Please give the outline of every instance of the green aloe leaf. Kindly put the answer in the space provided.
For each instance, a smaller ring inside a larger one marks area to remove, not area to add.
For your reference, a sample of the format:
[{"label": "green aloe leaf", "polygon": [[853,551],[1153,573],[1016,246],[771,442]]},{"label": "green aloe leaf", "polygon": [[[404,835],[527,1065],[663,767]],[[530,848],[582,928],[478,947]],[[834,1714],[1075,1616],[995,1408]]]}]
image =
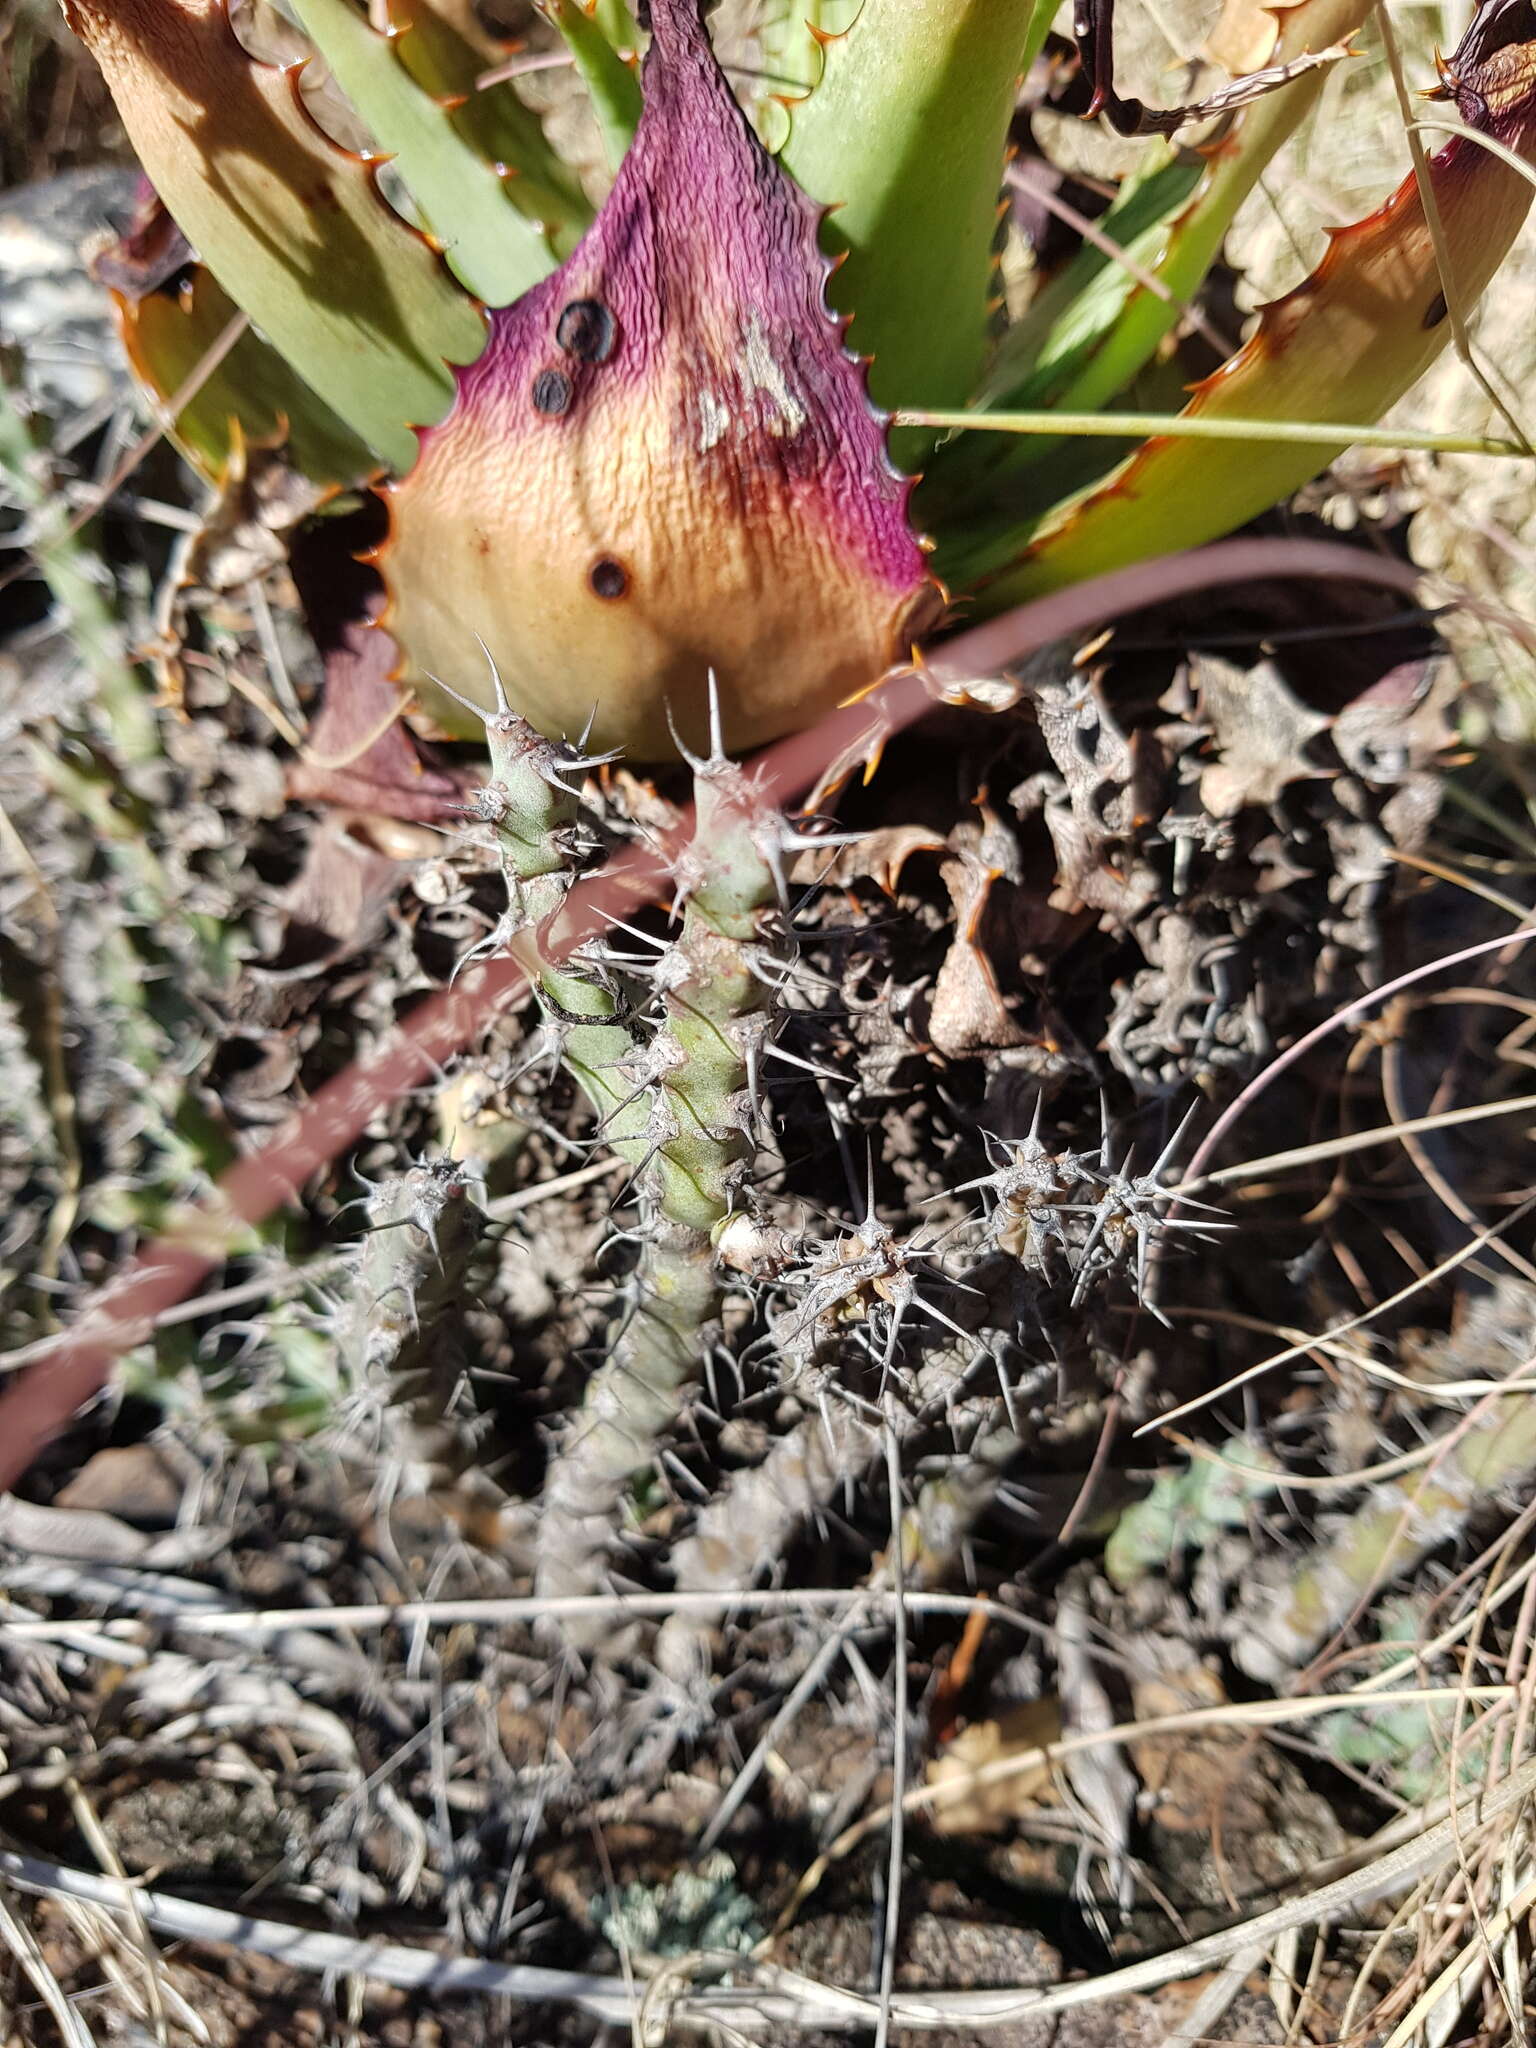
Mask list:
[{"label": "green aloe leaf", "polygon": [[[1095,486],[1054,513],[1016,565],[987,585],[984,604],[1004,606],[1128,563],[1203,542],[1235,527],[1287,496],[1349,446],[1349,424],[1377,420],[1418,380],[1450,339],[1446,294],[1419,186],[1411,174],[1378,212],[1333,234],[1321,265],[1300,287],[1264,310],[1257,330],[1232,359],[1196,389],[1185,415],[1199,421],[1340,423],[1340,437],[1332,449],[1276,437],[1204,443],[1184,436],[1156,436]],[[1470,310],[1501,265],[1532,204],[1533,187],[1521,168],[1483,149],[1476,135],[1460,134],[1434,156],[1430,174],[1459,305]],[[1498,104],[1484,115],[1493,138],[1529,164],[1536,160],[1536,66],[1498,81]],[[1469,75],[1465,89],[1476,103],[1480,81]]]},{"label": "green aloe leaf", "polygon": [[543,11],[559,30],[585,83],[603,140],[609,167],[616,171],[632,141],[641,111],[641,89],[637,71],[620,52],[634,47],[639,35],[626,7],[610,4],[589,12],[582,0],[542,0]]},{"label": "green aloe leaf", "polygon": [[504,176],[507,199],[524,214],[547,229],[556,254],[563,259],[590,222],[593,210],[575,174],[555,152],[536,113],[521,100],[509,80],[482,87],[478,81],[492,64],[497,45],[488,37],[473,42],[461,24],[435,0],[390,0],[389,16],[394,50],[409,75],[444,108],[453,127],[479,156]]},{"label": "green aloe leaf", "polygon": [[[1213,153],[1208,172],[1186,204],[1141,224],[1137,218],[1144,185],[1152,181],[1171,191],[1179,172],[1177,152],[1166,143],[1104,223],[1139,268],[1157,279],[1169,296],[1159,296],[1122,265],[1103,275],[1091,305],[1068,304],[1057,327],[1038,351],[1029,350],[1027,327],[1019,345],[1007,338],[983,394],[983,403],[1003,409],[1056,404],[1067,410],[1094,410],[1127,387],[1175,325],[1216,259],[1236,212],[1276,153],[1316,105],[1327,75],[1322,69],[1296,79],[1246,109]],[[1304,0],[1285,10],[1272,57],[1276,63],[1346,42],[1370,14],[1371,0]]]},{"label": "green aloe leaf", "polygon": [[[1126,254],[1123,264],[1095,246],[1085,247],[1004,337],[977,398],[985,410],[1098,410],[1119,397],[1147,369],[1214,263],[1233,217],[1275,154],[1316,105],[1326,74],[1322,69],[1298,78],[1242,111],[1205,162],[1168,142],[1150,145],[1147,158],[1098,225]],[[1014,557],[1027,528],[1055,503],[1103,472],[1106,459],[1043,437],[985,445],[977,435],[940,446],[931,462],[920,510],[945,539],[935,566],[952,585],[968,584]],[[1284,13],[1271,56],[1277,64],[1344,43],[1369,13],[1369,0],[1304,0]]]},{"label": "green aloe leaf", "polygon": [[394,160],[455,276],[490,307],[508,304],[556,266],[547,230],[510,203],[507,183],[461,133],[397,58],[392,39],[378,33],[348,0],[291,0],[293,11],[384,151]]},{"label": "green aloe leaf", "polygon": [[639,53],[641,39],[634,15],[626,0],[588,0],[592,17],[609,43],[621,56],[634,57]]},{"label": "green aloe leaf", "polygon": [[101,65],[139,159],[175,218],[234,302],[250,313],[271,345],[386,465],[406,468],[416,455],[412,424],[434,422],[448,407],[454,387],[446,364],[472,361],[484,344],[484,317],[425,241],[386,206],[375,189],[370,167],[321,136],[298,102],[296,74],[253,61],[234,39],[221,0],[70,0],[69,19]]},{"label": "green aloe leaf", "polygon": [[[1040,516],[1074,488],[1099,476],[1119,451],[1076,448],[1042,437],[1022,443],[999,434],[969,434],[944,440],[932,453],[919,491],[917,516],[938,539],[935,570],[950,587],[962,587],[1015,556],[1029,521]],[[1134,294],[1144,290],[1128,267],[1103,249],[1087,243],[1007,333],[977,402],[985,412],[1056,411],[1079,384],[1092,382],[1116,343],[1116,328]],[[1098,227],[1147,277],[1163,268],[1182,214],[1206,173],[1198,159],[1171,154],[1159,144],[1148,167],[1128,180]]]},{"label": "green aloe leaf", "polygon": [[823,74],[826,45],[847,32],[858,15],[863,0],[765,0],[761,10],[754,18],[755,40],[761,92],[753,98],[752,114],[765,146],[777,154],[789,140],[794,107],[810,95]]},{"label": "green aloe leaf", "polygon": [[[268,343],[247,327],[217,367],[198,384],[192,397],[175,415],[171,435],[188,459],[214,481],[227,470],[236,434],[249,446],[286,440],[289,461],[316,485],[346,487],[364,480],[378,465],[370,448],[302,381]],[[155,291],[138,300],[118,299],[118,316],[125,347],[139,380],[166,401],[182,388],[219,344],[238,310],[210,272],[200,267],[177,295]]]},{"label": "green aloe leaf", "polygon": [[[980,380],[988,349],[1001,171],[1019,77],[1042,44],[1055,8],[1051,0],[867,0],[847,33],[826,45],[824,72],[809,98],[795,107],[783,159],[803,189],[835,210],[824,228],[824,246],[846,259],[828,286],[833,306],[853,314],[849,344],[872,359],[871,390],[881,405],[964,404]],[[906,434],[897,453],[907,460],[922,443]]]},{"label": "green aloe leaf", "polygon": [[[1126,181],[1098,225],[1102,235],[1124,252],[1128,262],[1119,261],[1109,250],[1088,242],[1043,290],[1004,337],[978,398],[985,409],[1040,409],[1059,403],[1094,371],[1102,382],[1104,359],[1118,341],[1128,308],[1141,294],[1155,299],[1130,266],[1155,279],[1174,297],[1174,288],[1164,275],[1187,246],[1179,231],[1191,218],[1190,200],[1197,194],[1205,207],[1211,200],[1206,166],[1196,157],[1158,144],[1138,172]],[[1168,322],[1178,317],[1178,307],[1162,301]],[[1130,370],[1141,367],[1133,352]]]}]

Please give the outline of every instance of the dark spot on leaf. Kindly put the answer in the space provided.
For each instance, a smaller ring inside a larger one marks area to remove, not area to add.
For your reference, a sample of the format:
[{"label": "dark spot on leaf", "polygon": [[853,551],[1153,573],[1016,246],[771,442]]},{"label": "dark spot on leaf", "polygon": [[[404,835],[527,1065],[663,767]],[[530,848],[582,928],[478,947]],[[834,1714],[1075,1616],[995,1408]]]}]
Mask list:
[{"label": "dark spot on leaf", "polygon": [[604,556],[598,559],[593,565],[589,574],[590,587],[596,595],[605,600],[616,600],[626,595],[629,587],[629,576],[622,564],[613,558]]},{"label": "dark spot on leaf", "polygon": [[608,308],[598,299],[581,299],[568,303],[560,314],[556,329],[556,341],[565,352],[579,360],[595,363],[606,361],[613,351],[616,335],[614,319]]},{"label": "dark spot on leaf", "polygon": [[1446,297],[1443,291],[1437,293],[1427,309],[1422,321],[1422,328],[1426,331],[1432,330],[1442,323],[1447,315],[1448,309]]},{"label": "dark spot on leaf", "polygon": [[535,409],[542,414],[556,416],[563,414],[571,403],[572,391],[571,380],[559,369],[545,369],[538,374],[533,383],[532,398]]}]

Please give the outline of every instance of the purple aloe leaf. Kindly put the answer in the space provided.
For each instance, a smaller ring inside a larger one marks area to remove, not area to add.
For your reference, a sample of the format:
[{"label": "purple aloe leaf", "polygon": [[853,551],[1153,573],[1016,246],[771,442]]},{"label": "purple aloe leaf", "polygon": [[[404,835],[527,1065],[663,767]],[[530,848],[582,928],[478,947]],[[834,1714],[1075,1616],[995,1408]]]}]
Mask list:
[{"label": "purple aloe leaf", "polygon": [[809,722],[904,658],[942,602],[906,513],[910,487],[887,459],[885,426],[824,297],[830,263],[818,246],[820,211],[763,150],[720,72],[695,0],[653,0],[641,125],[598,220],[562,268],[493,318],[485,353],[456,375],[457,400],[446,420],[422,433],[418,464],[392,491],[393,533],[380,558],[391,589],[390,628],[408,654],[411,680],[438,675],[461,691],[483,687],[485,642],[519,711],[551,733],[577,727],[595,705],[595,744],[650,758],[673,751],[672,730],[702,744],[708,672],[717,672],[731,747],[751,746]]}]

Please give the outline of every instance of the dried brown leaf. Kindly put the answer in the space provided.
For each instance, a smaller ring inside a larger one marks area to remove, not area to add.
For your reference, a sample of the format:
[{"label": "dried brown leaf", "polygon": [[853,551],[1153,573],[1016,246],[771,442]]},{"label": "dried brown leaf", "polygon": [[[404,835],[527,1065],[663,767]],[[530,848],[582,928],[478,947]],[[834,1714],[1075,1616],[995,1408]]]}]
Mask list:
[{"label": "dried brown leaf", "polygon": [[1215,818],[1230,818],[1246,806],[1268,807],[1291,782],[1316,779],[1328,771],[1309,755],[1309,745],[1330,726],[1328,718],[1301,701],[1269,661],[1244,670],[1216,657],[1197,654],[1191,657],[1192,676],[1202,711],[1214,738],[1216,758],[1200,777],[1200,800]]},{"label": "dried brown leaf", "polygon": [[1054,1802],[1051,1768],[1046,1761],[988,1783],[972,1784],[976,1772],[1055,1741],[1061,1734],[1061,1709],[1054,1699],[1038,1699],[1009,1708],[997,1718],[973,1723],[950,1743],[943,1754],[929,1763],[925,1782],[931,1787],[955,1787],[954,1793],[937,1800],[932,1810],[934,1830],[943,1836],[999,1834],[1025,1813]]}]

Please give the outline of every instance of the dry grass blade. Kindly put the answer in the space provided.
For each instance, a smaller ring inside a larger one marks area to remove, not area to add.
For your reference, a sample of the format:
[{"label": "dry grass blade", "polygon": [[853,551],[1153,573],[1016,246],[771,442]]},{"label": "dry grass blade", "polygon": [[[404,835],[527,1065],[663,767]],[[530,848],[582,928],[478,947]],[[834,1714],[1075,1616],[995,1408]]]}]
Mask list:
[{"label": "dry grass blade", "polygon": [[1523,458],[1530,452],[1522,443],[1488,435],[1457,435],[1437,431],[1309,421],[1112,411],[1089,413],[1044,410],[1037,412],[980,412],[903,407],[893,415],[896,424],[955,432],[974,431],[1008,434],[1112,439],[1153,438],[1285,443],[1337,448],[1342,441],[1369,448]]},{"label": "dry grass blade", "polygon": [[1441,133],[1466,140],[1496,156],[1529,183],[1536,185],[1536,170],[1495,137],[1485,135],[1450,117],[1438,116],[1433,118],[1421,117],[1410,125],[1413,132]]},{"label": "dry grass blade", "polygon": [[1241,1387],[1386,1315],[1468,1262],[1482,1248],[1536,1207],[1535,1196],[1509,1217],[1501,1218],[1442,1260],[1436,1267],[1417,1277],[1394,1294],[1317,1336],[1302,1336],[1284,1349],[1231,1377],[1212,1390],[1171,1409],[1139,1427],[1134,1434],[1143,1435],[1163,1429],[1207,1407]]},{"label": "dry grass blade", "polygon": [[[146,1921],[138,1908],[135,1890],[81,1785],[74,1779],[69,1779],[64,1788],[80,1832],[105,1873],[118,1881],[131,1941],[141,1965],[145,2000],[159,2048],[168,2048],[168,2021],[161,1981],[162,1964]],[[207,2040],[206,2029],[200,2030],[195,2038]]]},{"label": "dry grass blade", "polygon": [[[450,1599],[273,1609],[228,1610],[209,1607],[185,1617],[186,1627],[216,1635],[258,1640],[300,1627],[334,1631],[492,1626],[580,1617],[621,1621],[627,1618],[662,1618],[677,1613],[710,1616],[723,1606],[739,1615],[794,1610],[840,1612],[849,1617],[890,1617],[896,1597],[888,1587],[866,1587],[850,1589],[754,1587],[710,1592]],[[970,1595],[909,1591],[903,1596],[910,1612],[966,1616],[978,1611],[1012,1629],[1048,1640],[1051,1632],[1044,1624],[1003,1604]],[[46,1639],[71,1623],[6,1615],[5,1631],[16,1639]],[[158,1624],[174,1629],[180,1610],[171,1602],[152,1608]],[[104,1625],[110,1631],[134,1628],[137,1624],[119,1620]]]},{"label": "dry grass blade", "polygon": [[[430,1951],[343,1937],[226,1910],[143,1887],[136,1894],[137,1907],[146,1923],[159,1933],[180,1939],[215,1943],[269,1957],[292,1968],[309,1972],[350,1974],[393,1985],[459,1994],[488,1994],[529,2002],[552,2001],[577,2005],[609,2023],[624,2024],[633,2009],[623,1980],[581,1973],[442,1956]],[[123,1912],[122,1886],[111,1879],[5,1851],[0,1851],[0,1872],[19,1889],[45,1895],[58,1894],[88,1901],[113,1912]],[[88,2036],[76,2036],[83,2048],[92,2048]]]},{"label": "dry grass blade", "polygon": [[[158,407],[158,416],[120,457],[110,473],[61,525],[58,540],[76,539],[107,505],[169,431],[176,418],[195,397],[250,327],[249,317],[241,311],[234,315],[166,403]],[[0,575],[0,594],[30,571],[25,563]]]},{"label": "dry grass blade", "polygon": [[[1066,1758],[1099,1749],[1217,1728],[1278,1726],[1336,1713],[1349,1694],[1263,1700],[1196,1709],[1061,1737],[1053,1742],[1020,1748],[1007,1755],[907,1792],[904,1802],[909,1811],[932,1810],[968,1799],[976,1790],[1047,1769]],[[883,1804],[853,1823],[809,1866],[779,1919],[779,1928],[787,1927],[833,1866],[890,1821],[891,1807]],[[1393,1694],[1393,1702],[1424,1704],[1451,1703],[1471,1697],[1505,1702],[1515,1695],[1512,1686],[1409,1688]]]},{"label": "dry grass blade", "polygon": [[1304,1034],[1246,1083],[1205,1134],[1188,1166],[1186,1178],[1192,1185],[1227,1134],[1264,1091],[1326,1038],[1401,993],[1436,974],[1512,947],[1522,946],[1536,937],[1536,925],[1527,924],[1504,936],[1478,943],[1419,965],[1356,998]]},{"label": "dry grass blade", "polygon": [[[1271,1911],[1163,1955],[1091,1978],[1053,1987],[892,1995],[891,2020],[916,2030],[936,2031],[963,2025],[981,2030],[1144,1993],[1224,1965],[1249,1948],[1266,1947],[1292,1928],[1337,1918],[1399,1892],[1456,1858],[1469,1835],[1513,1814],[1536,1792],[1536,1758],[1495,1791],[1465,1801],[1448,1818],[1386,1853]],[[367,1943],[236,1914],[146,1889],[139,1900],[148,1923],[163,1933],[246,1948],[300,1969],[344,1971],[388,1983],[452,1993],[493,1993],[515,1999],[572,2002],[614,2025],[629,2022],[635,2013],[622,1980],[444,1956],[391,1944]],[[723,2022],[760,2034],[788,2023],[845,2029],[867,2028],[878,2022],[879,1999],[836,1990],[793,1972],[761,1968],[756,1983],[719,1993],[679,1992],[667,2017],[676,2024]],[[108,1907],[121,1905],[118,1888],[92,1874],[0,1850],[0,1874],[21,1889],[87,1898]],[[720,1959],[739,1972],[742,1958]]]},{"label": "dry grass blade", "polygon": [[1416,1135],[1536,1110],[1536,1095],[1527,1095],[1492,1104],[1474,1104],[1458,1109],[1342,1135],[1337,1138],[1290,1149],[1182,1181],[1169,1189],[1170,1195],[1191,1195],[1203,1188],[1234,1185],[1299,1166],[1326,1161]]},{"label": "dry grass blade", "polygon": [[4,1896],[0,1894],[0,1940],[12,1953],[57,2027],[61,2041],[68,2048],[97,2048],[88,2028],[65,1996],[40,1947],[30,1931],[13,1913]]},{"label": "dry grass blade", "polygon": [[1384,2043],[1382,2048],[1407,2048],[1443,2007],[1445,2020],[1453,2024],[1460,2015],[1469,1987],[1466,1981],[1488,1967],[1488,1949],[1518,1927],[1536,1905],[1536,1877],[1531,1878],[1480,1927],[1471,1946],[1460,1953],[1429,1983]]},{"label": "dry grass blade", "polygon": [[1237,1952],[1213,1978],[1181,2020],[1163,2036],[1158,2048],[1191,2048],[1214,2037],[1214,2031],[1241,1992],[1247,1979],[1263,1960],[1265,1949],[1255,1944]]},{"label": "dry grass blade", "polygon": [[905,1598],[902,1514],[902,1477],[898,1427],[893,1401],[888,1399],[884,1448],[890,1500],[890,1544],[888,1560],[894,1583],[895,1631],[892,1800],[889,1812],[889,1844],[875,2048],[887,2048],[890,2036],[895,1977],[901,1935],[901,1905],[905,1839],[906,1787],[909,1758],[908,1725],[908,1622]]}]

